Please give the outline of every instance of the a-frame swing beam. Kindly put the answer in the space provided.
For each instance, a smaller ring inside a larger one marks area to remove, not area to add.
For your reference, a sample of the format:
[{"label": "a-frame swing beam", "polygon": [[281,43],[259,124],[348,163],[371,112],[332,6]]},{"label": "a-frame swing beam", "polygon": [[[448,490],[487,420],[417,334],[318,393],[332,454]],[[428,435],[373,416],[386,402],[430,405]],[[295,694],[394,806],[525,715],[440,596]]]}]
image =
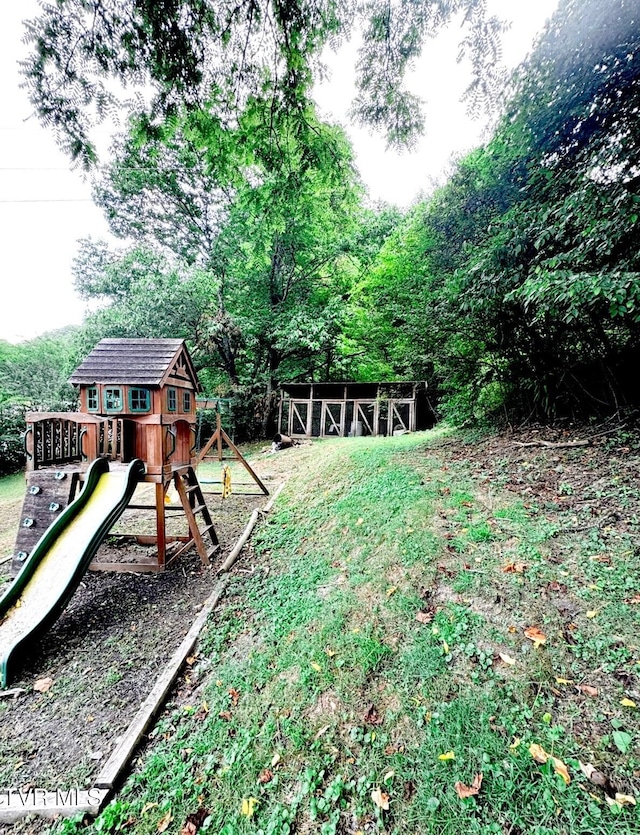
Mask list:
[{"label": "a-frame swing beam", "polygon": [[[221,417],[219,413],[217,415],[217,426],[215,432],[205,445],[198,455],[196,464],[200,464],[209,454],[215,446],[218,462],[237,460],[246,470],[258,486],[264,495],[269,495],[269,491],[255,472],[251,467],[230,438],[221,426]],[[224,444],[233,452],[231,456],[224,456]],[[200,483],[207,483],[205,480]]]}]

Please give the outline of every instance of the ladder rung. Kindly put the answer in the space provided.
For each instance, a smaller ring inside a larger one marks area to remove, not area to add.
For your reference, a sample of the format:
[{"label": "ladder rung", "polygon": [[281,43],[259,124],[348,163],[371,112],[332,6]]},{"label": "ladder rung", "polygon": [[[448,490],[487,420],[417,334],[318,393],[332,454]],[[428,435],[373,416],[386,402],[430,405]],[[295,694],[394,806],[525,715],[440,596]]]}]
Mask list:
[{"label": "ladder rung", "polygon": [[202,512],[202,511],[207,509],[207,508],[206,504],[200,504],[192,508],[192,511],[194,515]]},{"label": "ladder rung", "polygon": [[201,529],[200,528],[200,532],[201,536],[213,529],[214,527],[213,523],[212,523]]},{"label": "ladder rung", "polygon": [[196,485],[192,485],[186,488],[185,491],[187,494],[191,494],[199,489],[199,485],[197,483]]}]

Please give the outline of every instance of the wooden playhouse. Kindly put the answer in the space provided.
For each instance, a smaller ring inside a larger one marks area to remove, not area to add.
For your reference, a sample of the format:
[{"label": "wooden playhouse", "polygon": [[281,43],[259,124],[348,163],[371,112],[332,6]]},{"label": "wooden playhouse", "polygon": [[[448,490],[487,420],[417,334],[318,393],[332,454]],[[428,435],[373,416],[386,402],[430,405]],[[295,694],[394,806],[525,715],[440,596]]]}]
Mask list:
[{"label": "wooden playhouse", "polygon": [[[152,561],[135,562],[135,570],[160,571],[188,548],[195,546],[204,564],[218,546],[217,537],[195,473],[196,394],[201,390],[198,378],[184,341],[180,339],[103,339],[73,373],[69,381],[79,389],[79,411],[67,413],[28,413],[25,443],[27,455],[27,490],[12,568],[17,571],[52,520],[74,497],[88,465],[99,456],[125,464],[137,457],[146,463],[145,481],[154,485],[154,503],[130,505],[132,509],[154,511],[156,534],[138,537],[139,541],[157,546]],[[167,513],[178,511],[186,516],[189,531],[185,536],[168,535],[166,525]],[[132,566],[126,563],[93,562],[93,569],[130,570]],[[167,490],[173,483],[181,502],[178,506],[166,506]]]}]

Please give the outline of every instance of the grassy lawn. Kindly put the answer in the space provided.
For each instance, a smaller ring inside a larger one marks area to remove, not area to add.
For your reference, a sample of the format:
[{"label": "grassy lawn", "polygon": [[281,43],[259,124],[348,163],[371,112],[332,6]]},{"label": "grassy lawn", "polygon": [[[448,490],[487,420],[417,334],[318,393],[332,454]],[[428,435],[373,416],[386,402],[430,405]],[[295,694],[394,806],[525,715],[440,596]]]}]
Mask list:
[{"label": "grassy lawn", "polygon": [[[584,489],[564,480],[589,466],[575,449],[543,460],[534,453],[513,461],[466,459],[461,438],[438,431],[400,438],[329,441],[296,451],[299,468],[254,541],[253,573],[238,575],[208,628],[192,662],[122,790],[88,831],[77,821],[57,824],[57,832],[213,833],[227,835],[341,834],[554,833],[638,833],[640,822],[631,798],[640,792],[638,663],[640,658],[638,499],[632,479],[605,480],[599,471]],[[613,492],[622,516],[608,520],[594,515],[596,491]],[[530,488],[533,469],[547,480],[561,467],[552,501]]]},{"label": "grassy lawn", "polygon": [[[25,480],[23,472],[0,478],[0,507],[2,511],[0,515],[0,560],[13,553],[20,511],[25,491]],[[0,590],[2,586],[2,580],[3,568],[7,567],[6,562],[0,566]]]}]

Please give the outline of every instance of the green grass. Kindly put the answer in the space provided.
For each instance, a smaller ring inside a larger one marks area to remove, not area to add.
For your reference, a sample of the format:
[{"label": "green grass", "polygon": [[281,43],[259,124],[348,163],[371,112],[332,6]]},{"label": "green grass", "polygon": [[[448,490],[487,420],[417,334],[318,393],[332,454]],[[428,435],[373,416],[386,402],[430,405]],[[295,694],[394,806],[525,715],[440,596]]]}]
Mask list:
[{"label": "green grass", "polygon": [[25,480],[24,473],[20,472],[5,476],[0,478],[0,501],[4,501],[23,498],[25,490]]},{"label": "green grass", "polygon": [[[219,835],[376,832],[391,835],[479,833],[629,835],[640,830],[636,809],[610,807],[601,789],[586,781],[578,762],[593,762],[627,794],[640,790],[637,710],[619,704],[637,686],[639,607],[628,603],[640,572],[639,558],[630,538],[589,531],[579,537],[562,533],[566,520],[546,514],[493,484],[489,505],[485,487],[464,460],[449,460],[443,431],[422,435],[323,443],[300,453],[299,471],[254,539],[260,571],[234,580],[201,641],[197,662],[154,728],[153,737],[118,796],[87,831],[153,833],[170,812],[169,833],[179,833],[190,815],[198,815],[198,831]],[[538,764],[528,750],[533,742],[566,764],[572,779],[567,786],[550,762]],[[484,777],[478,796],[460,800],[454,788],[458,781],[469,785],[480,772]],[[536,648],[523,632],[534,624],[546,634],[546,642]],[[377,789],[388,794],[389,810],[381,810],[371,799]],[[57,832],[86,831],[78,821],[58,824]],[[597,687],[597,698],[576,689],[575,684]],[[526,563],[523,572],[502,570],[515,561]]]}]

